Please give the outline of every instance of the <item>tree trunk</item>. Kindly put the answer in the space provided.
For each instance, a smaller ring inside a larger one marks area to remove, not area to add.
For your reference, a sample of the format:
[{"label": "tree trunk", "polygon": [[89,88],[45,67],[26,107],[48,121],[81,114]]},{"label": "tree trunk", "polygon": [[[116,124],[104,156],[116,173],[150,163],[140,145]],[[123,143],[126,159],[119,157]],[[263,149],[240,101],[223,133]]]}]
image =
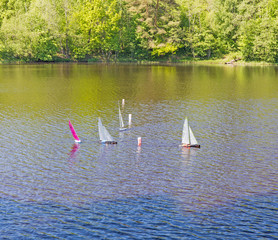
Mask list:
[{"label": "tree trunk", "polygon": [[157,0],[156,4],[155,13],[154,26],[157,27],[157,23],[158,13],[159,4],[159,0]]}]

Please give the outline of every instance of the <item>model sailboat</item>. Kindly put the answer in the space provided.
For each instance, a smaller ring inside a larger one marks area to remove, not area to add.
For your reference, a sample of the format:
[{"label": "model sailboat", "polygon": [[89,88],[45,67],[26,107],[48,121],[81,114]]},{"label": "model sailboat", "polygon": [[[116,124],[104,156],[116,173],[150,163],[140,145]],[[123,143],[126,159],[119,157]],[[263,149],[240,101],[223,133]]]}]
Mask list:
[{"label": "model sailboat", "polygon": [[101,118],[98,118],[98,125],[99,135],[100,141],[101,143],[110,144],[117,144],[117,142],[113,140],[112,136],[109,133],[106,128],[102,125]]},{"label": "model sailboat", "polygon": [[182,146],[185,147],[189,147],[187,148],[193,147],[200,148],[200,146],[197,141],[188,123],[188,121],[187,117],[186,117],[184,122],[182,138]]},{"label": "model sailboat", "polygon": [[69,119],[69,127],[75,140],[75,142],[80,143],[81,141],[76,133],[76,132],[73,126],[70,121]]},{"label": "model sailboat", "polygon": [[126,130],[127,128],[124,127],[124,124],[121,112],[120,107],[119,108],[119,120],[120,126],[119,130],[122,131]]}]

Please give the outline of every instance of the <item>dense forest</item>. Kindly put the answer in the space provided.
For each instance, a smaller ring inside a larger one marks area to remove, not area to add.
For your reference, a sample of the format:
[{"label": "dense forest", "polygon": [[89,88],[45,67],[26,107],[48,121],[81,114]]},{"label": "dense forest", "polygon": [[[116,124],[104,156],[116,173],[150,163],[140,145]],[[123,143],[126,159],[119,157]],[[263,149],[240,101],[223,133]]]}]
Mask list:
[{"label": "dense forest", "polygon": [[182,59],[215,59],[229,56],[232,59],[241,59],[245,61],[260,61],[278,63],[278,0],[0,0],[0,61],[7,62],[19,61],[26,62],[73,61],[124,61],[159,60],[178,61]]}]

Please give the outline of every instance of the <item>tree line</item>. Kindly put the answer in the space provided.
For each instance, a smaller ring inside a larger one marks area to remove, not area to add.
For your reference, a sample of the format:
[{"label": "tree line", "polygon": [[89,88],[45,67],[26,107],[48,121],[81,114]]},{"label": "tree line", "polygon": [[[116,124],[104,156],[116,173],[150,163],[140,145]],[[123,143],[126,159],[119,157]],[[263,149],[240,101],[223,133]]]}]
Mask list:
[{"label": "tree line", "polygon": [[246,61],[262,61],[274,63],[278,62],[278,0],[141,0],[0,0],[0,61],[48,62],[53,61],[95,61],[100,59],[104,61],[135,60],[135,61],[164,59],[175,61],[185,57],[193,59],[214,59],[229,56],[234,59],[242,59]]}]

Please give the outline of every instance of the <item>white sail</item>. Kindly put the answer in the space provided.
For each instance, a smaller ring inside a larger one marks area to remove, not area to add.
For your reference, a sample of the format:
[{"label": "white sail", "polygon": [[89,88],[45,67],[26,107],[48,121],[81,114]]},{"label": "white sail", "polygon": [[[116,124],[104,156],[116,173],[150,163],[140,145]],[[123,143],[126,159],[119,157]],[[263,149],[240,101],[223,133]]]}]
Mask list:
[{"label": "white sail", "polygon": [[123,129],[124,128],[124,124],[121,112],[120,107],[119,110],[119,119],[120,125],[120,129]]},{"label": "white sail", "polygon": [[184,123],[183,127],[182,140],[182,144],[190,144],[189,131],[188,119],[186,117]]},{"label": "white sail", "polygon": [[184,122],[182,138],[182,144],[188,144],[193,145],[198,144],[198,143],[193,133],[193,132],[188,123],[188,121],[187,117],[186,117]]},{"label": "white sail", "polygon": [[101,127],[103,127],[103,131],[105,135],[105,141],[114,141],[112,137],[104,126]]},{"label": "white sail", "polygon": [[110,141],[114,141],[112,137],[107,130],[102,124],[100,117],[98,120],[98,126],[100,141],[103,142]]},{"label": "white sail", "polygon": [[100,141],[105,141],[105,134],[103,130],[103,126],[100,118],[98,118],[98,125],[99,135]]},{"label": "white sail", "polygon": [[198,143],[189,125],[189,130],[190,144],[194,145],[197,144],[198,144]]}]

